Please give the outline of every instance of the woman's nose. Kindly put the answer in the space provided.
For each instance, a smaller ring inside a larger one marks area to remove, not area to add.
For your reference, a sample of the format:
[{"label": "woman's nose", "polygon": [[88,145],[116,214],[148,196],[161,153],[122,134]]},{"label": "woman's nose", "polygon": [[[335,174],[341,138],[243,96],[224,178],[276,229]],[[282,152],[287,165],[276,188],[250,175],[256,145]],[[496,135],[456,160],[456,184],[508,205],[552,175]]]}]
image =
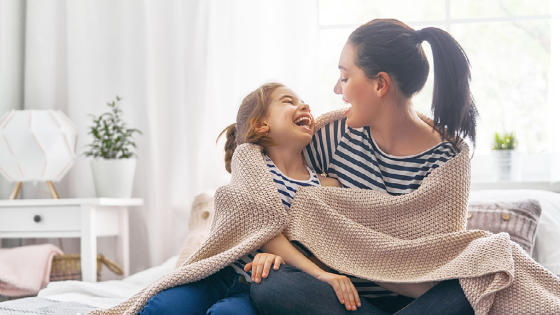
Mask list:
[{"label": "woman's nose", "polygon": [[340,78],[339,78],[336,83],[334,87],[334,89],[333,89],[335,94],[342,94],[340,83]]}]

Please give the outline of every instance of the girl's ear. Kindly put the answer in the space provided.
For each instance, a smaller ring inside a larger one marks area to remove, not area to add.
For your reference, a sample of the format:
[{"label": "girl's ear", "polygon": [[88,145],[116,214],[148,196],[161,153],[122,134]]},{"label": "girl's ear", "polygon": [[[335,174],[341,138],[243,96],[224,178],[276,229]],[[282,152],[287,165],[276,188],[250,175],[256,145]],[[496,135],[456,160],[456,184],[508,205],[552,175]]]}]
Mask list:
[{"label": "girl's ear", "polygon": [[386,95],[389,91],[392,83],[390,76],[385,72],[379,72],[377,76],[376,84],[375,89],[376,92],[378,97],[382,97]]},{"label": "girl's ear", "polygon": [[270,128],[266,123],[267,122],[262,121],[259,119],[255,117],[251,119],[251,124],[255,130],[256,132],[260,133],[265,134],[269,132]]}]

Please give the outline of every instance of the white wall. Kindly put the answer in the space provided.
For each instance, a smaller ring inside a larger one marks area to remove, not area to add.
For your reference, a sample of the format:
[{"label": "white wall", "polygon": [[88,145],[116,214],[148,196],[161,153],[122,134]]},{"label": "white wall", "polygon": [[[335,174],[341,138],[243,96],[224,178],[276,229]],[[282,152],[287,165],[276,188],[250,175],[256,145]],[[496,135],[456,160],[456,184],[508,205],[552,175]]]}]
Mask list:
[{"label": "white wall", "polygon": [[[2,0],[0,3],[0,116],[12,109],[22,109],[24,92],[23,88],[24,76],[24,44],[25,22],[25,14],[26,0]],[[0,175],[0,200],[9,197],[13,184],[9,183]]]}]

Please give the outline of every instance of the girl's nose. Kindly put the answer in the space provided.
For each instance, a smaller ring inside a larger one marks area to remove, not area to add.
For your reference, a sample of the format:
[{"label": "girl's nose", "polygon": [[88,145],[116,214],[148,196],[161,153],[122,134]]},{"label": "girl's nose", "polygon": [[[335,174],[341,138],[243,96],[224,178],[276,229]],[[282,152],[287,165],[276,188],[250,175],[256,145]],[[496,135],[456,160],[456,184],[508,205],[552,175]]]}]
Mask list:
[{"label": "girl's nose", "polygon": [[302,104],[299,109],[303,111],[311,112],[310,111],[310,106],[307,104]]}]

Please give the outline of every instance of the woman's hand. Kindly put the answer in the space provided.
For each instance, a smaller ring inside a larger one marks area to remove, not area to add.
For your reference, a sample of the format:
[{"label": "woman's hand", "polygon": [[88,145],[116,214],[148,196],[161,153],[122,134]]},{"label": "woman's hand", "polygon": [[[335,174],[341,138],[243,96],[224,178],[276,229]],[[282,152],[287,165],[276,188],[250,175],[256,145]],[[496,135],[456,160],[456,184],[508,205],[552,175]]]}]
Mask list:
[{"label": "woman's hand", "polygon": [[318,275],[317,279],[330,284],[333,288],[341,304],[345,304],[347,310],[355,310],[361,306],[360,298],[356,289],[353,284],[347,276],[330,273],[329,272],[325,272]]},{"label": "woman's hand", "polygon": [[278,270],[281,264],[285,264],[284,260],[279,256],[273,254],[267,253],[259,253],[254,257],[253,262],[247,263],[244,268],[244,271],[249,272],[247,271],[252,270],[251,276],[253,282],[260,283],[262,278],[267,278],[269,272],[272,265],[274,265],[274,270]]}]

